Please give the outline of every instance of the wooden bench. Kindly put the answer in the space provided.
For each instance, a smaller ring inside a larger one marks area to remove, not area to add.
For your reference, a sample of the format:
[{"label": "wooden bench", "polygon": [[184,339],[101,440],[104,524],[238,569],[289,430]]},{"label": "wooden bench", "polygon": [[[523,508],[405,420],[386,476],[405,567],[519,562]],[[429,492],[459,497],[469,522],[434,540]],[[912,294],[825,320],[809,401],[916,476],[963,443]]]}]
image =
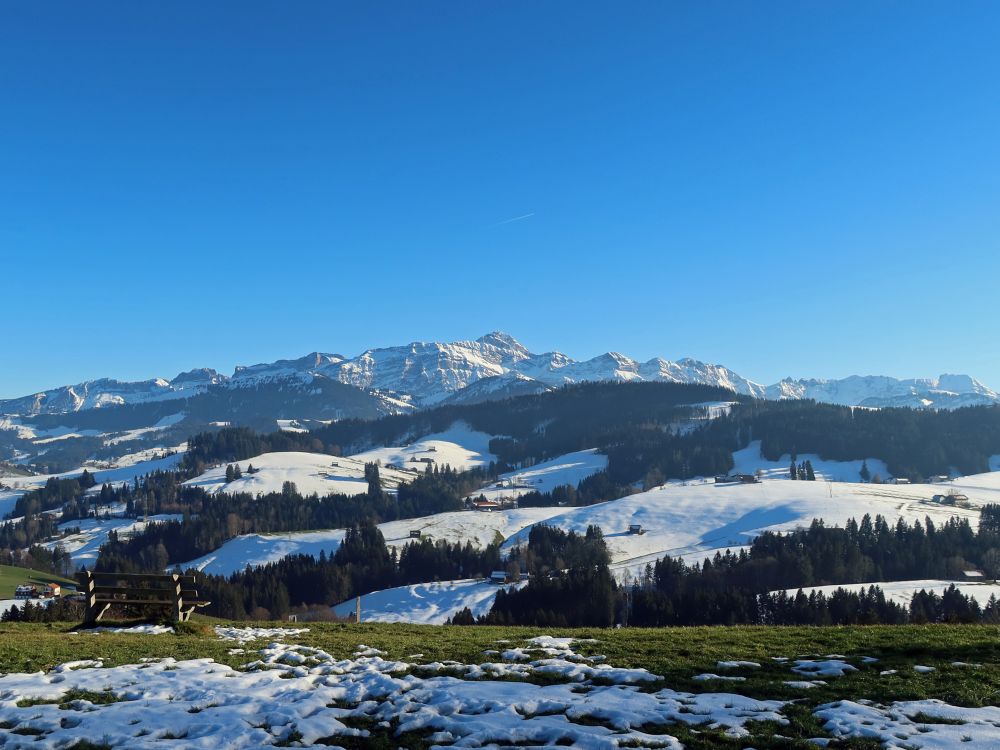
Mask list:
[{"label": "wooden bench", "polygon": [[79,591],[85,598],[86,607],[85,624],[97,623],[113,604],[132,605],[161,606],[167,609],[175,622],[186,622],[196,608],[203,607],[211,603],[198,598],[194,577],[177,574],[129,574],[83,571],[78,573]]}]

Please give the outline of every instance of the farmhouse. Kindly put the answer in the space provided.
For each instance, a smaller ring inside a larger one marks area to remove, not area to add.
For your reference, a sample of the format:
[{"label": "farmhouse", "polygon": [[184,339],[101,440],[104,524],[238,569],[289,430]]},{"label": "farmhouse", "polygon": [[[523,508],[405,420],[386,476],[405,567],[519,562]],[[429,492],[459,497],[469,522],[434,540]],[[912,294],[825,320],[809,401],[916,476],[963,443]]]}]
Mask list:
[{"label": "farmhouse", "polygon": [[27,584],[23,584],[16,587],[15,592],[15,598],[20,600],[33,599],[38,597],[38,589],[33,585]]},{"label": "farmhouse", "polygon": [[502,509],[502,505],[499,501],[484,499],[480,499],[476,500],[472,500],[470,506],[472,510],[487,512],[498,511]]},{"label": "farmhouse", "polygon": [[42,598],[58,598],[61,594],[61,586],[56,583],[48,583],[44,588],[42,592]]}]

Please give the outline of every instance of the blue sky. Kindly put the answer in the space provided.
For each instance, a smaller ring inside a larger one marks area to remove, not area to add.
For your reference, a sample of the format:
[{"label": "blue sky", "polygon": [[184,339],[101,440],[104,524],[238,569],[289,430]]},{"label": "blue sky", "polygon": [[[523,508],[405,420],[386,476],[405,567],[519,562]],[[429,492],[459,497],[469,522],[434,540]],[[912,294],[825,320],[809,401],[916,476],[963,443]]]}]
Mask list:
[{"label": "blue sky", "polygon": [[638,358],[691,356],[728,365],[752,379],[880,373],[907,377],[966,371],[1000,388],[1000,349],[993,337],[1000,308],[1000,96],[1000,6],[989,2],[771,3],[711,2],[258,3],[7,3],[0,12],[0,307],[5,335],[0,354],[0,398],[104,375],[136,380],[205,365],[220,369],[320,350],[346,354],[412,340],[456,340],[505,329],[536,351],[559,349],[579,359],[614,349]]}]

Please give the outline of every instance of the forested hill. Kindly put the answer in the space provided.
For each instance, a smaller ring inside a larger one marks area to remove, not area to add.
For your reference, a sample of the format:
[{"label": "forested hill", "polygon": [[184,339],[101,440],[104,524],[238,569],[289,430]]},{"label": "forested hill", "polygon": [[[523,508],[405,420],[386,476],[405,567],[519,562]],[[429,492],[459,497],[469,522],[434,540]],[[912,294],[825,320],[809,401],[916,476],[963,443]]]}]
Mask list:
[{"label": "forested hill", "polygon": [[[657,383],[583,383],[546,393],[478,404],[445,406],[411,414],[390,416],[374,420],[345,419],[308,433],[257,433],[241,428],[197,435],[190,441],[189,467],[243,459],[268,451],[299,450],[345,454],[373,446],[399,444],[446,429],[457,420],[497,437],[489,445],[502,467],[546,459],[580,449],[596,448],[609,455],[608,477],[616,484],[631,484],[649,475],[681,479],[731,470],[732,452],[760,439],[763,456],[775,461],[785,454],[817,454],[824,459],[843,460],[878,458],[885,461],[893,475],[917,480],[954,471],[965,474],[989,471],[989,457],[1000,454],[1000,406],[973,407],[951,411],[929,411],[900,408],[872,410],[802,401],[762,401],[740,396],[718,387]],[[707,420],[705,403],[731,402],[728,414]]]}]

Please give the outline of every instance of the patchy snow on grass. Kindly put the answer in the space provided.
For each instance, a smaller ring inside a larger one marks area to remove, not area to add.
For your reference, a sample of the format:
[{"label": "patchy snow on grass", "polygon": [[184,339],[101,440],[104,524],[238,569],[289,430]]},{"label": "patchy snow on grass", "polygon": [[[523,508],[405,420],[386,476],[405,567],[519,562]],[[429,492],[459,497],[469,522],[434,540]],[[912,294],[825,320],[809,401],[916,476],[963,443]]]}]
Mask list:
[{"label": "patchy snow on grass", "polygon": [[[544,675],[545,685],[519,681],[504,673],[497,679],[481,673],[489,665],[423,664],[386,660],[378,650],[361,647],[354,657],[341,660],[318,648],[274,642],[259,651],[259,658],[238,670],[206,658],[181,661],[169,658],[103,669],[100,662],[70,663],[48,672],[0,675],[0,719],[9,730],[4,747],[66,747],[83,738],[117,747],[224,747],[237,750],[300,742],[305,745],[366,741],[371,730],[356,728],[361,721],[375,729],[399,722],[395,733],[430,732],[429,740],[438,746],[560,745],[607,750],[628,746],[682,748],[670,734],[646,734],[641,726],[675,724],[722,729],[734,738],[747,735],[746,723],[764,721],[788,723],[780,712],[785,703],[722,693],[643,692],[633,685],[645,670],[619,670],[613,667],[593,667],[557,659],[542,659],[527,665],[496,666]],[[93,703],[84,698],[60,705],[68,692],[108,694],[113,700]],[[467,680],[452,675],[465,672]]]}]

